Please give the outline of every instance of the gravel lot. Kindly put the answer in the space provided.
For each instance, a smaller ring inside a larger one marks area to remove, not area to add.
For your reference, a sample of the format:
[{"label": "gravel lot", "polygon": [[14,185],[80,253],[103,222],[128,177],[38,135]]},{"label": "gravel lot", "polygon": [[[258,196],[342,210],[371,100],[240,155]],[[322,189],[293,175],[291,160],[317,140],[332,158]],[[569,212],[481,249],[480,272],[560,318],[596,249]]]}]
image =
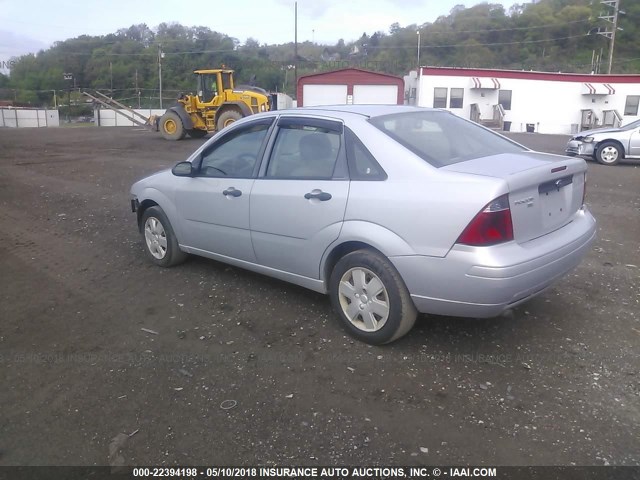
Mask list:
[{"label": "gravel lot", "polygon": [[[516,309],[510,317],[482,320],[421,316],[410,335],[387,347],[373,347],[353,341],[341,330],[325,296],[199,257],[173,269],[159,269],[146,261],[129,204],[128,188],[137,179],[184,158],[205,140],[165,141],[157,133],[121,128],[0,129],[0,369],[4,378],[0,392],[0,465],[223,465],[351,465],[372,464],[411,465],[639,465],[640,456],[640,167],[631,163],[609,168],[590,162],[588,203],[599,222],[598,241],[580,267],[543,295]],[[510,134],[534,149],[562,154],[567,137],[535,134]]]}]

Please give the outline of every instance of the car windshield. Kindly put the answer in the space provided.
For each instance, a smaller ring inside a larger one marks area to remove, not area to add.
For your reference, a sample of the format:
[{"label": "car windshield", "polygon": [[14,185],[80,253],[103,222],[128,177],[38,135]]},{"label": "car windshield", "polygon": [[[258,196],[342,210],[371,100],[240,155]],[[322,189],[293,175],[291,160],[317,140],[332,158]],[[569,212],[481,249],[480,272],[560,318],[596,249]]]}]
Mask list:
[{"label": "car windshield", "polygon": [[369,122],[399,143],[419,156],[435,167],[450,165],[468,160],[497,154],[527,151],[525,147],[450,113],[436,110],[425,110],[380,116],[371,118]]}]

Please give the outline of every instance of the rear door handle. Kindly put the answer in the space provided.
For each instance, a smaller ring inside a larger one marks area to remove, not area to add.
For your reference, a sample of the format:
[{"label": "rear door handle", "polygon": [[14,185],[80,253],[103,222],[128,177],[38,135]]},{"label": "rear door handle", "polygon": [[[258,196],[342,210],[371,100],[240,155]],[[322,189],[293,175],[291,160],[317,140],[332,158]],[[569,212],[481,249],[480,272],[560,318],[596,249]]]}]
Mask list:
[{"label": "rear door handle", "polygon": [[304,194],[304,198],[309,200],[312,199],[317,199],[321,201],[326,201],[330,200],[333,196],[329,193],[318,190],[312,190],[314,191]]},{"label": "rear door handle", "polygon": [[223,191],[223,195],[227,196],[238,197],[242,195],[242,191],[240,190],[238,190],[233,187],[229,187],[229,188]]}]

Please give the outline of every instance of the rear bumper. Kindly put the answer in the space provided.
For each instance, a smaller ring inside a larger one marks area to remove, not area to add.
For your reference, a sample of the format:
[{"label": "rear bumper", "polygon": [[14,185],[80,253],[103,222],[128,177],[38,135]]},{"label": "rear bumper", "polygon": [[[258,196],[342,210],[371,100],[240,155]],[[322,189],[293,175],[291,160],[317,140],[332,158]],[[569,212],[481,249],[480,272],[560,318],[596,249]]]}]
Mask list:
[{"label": "rear bumper", "polygon": [[537,295],[578,265],[589,249],[595,237],[596,221],[586,208],[579,211],[571,223],[543,237],[521,244],[513,242],[491,247],[470,247],[457,245],[443,258],[420,256],[390,257],[393,263],[405,281],[417,309],[423,313],[480,318],[493,317]]},{"label": "rear bumper", "polygon": [[580,156],[593,157],[594,153],[594,142],[587,143],[577,140],[570,140],[567,145],[565,151],[568,155],[573,156]]}]

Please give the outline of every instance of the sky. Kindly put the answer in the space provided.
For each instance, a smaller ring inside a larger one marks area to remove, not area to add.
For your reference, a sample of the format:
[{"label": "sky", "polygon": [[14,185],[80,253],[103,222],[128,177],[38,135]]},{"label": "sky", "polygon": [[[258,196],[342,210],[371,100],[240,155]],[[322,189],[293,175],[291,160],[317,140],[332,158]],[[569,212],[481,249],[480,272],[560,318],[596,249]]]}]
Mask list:
[{"label": "sky", "polygon": [[[24,2],[13,0],[0,0],[0,64],[14,56],[46,49],[54,42],[83,35],[105,35],[134,24],[145,23],[152,29],[163,22],[177,22],[187,26],[201,25],[236,38],[243,44],[250,37],[262,43],[276,44],[294,41],[294,0],[261,0],[180,2],[161,0],[110,0],[106,2],[97,0],[31,0]],[[369,35],[380,30],[387,32],[392,23],[397,22],[402,26],[432,22],[440,16],[445,15],[456,5],[473,6],[483,1],[475,0],[298,0],[298,42],[311,41],[323,44],[335,44],[341,38],[347,41],[356,40],[365,32]],[[508,9],[517,0],[492,0],[491,3],[501,3]]]}]

